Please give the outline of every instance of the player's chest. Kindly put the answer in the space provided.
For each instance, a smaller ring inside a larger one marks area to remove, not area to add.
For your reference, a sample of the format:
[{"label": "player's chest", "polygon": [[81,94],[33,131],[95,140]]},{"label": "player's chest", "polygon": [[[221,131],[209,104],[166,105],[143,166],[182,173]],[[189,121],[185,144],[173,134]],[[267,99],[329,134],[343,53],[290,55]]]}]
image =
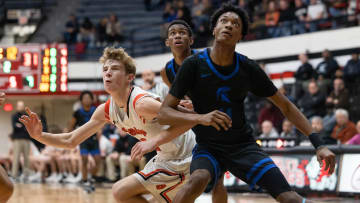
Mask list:
[{"label": "player's chest", "polygon": [[[210,100],[215,100],[220,101],[231,102],[231,100],[236,100],[234,101],[242,100],[249,90],[249,86],[250,80],[249,76],[240,71],[233,73],[226,74],[220,75],[214,72],[208,68],[204,67],[199,70],[198,75],[198,79],[194,89],[194,91],[198,95],[205,97]],[[227,77],[220,77],[225,76]]]}]

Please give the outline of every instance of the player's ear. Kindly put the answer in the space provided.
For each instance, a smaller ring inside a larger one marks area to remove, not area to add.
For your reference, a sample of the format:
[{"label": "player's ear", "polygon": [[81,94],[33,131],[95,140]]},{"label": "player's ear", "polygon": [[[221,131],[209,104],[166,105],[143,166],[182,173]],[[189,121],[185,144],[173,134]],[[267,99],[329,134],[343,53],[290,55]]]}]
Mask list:
[{"label": "player's ear", "polygon": [[190,46],[193,45],[194,41],[193,37],[190,37]]},{"label": "player's ear", "polygon": [[169,40],[168,37],[165,41],[165,44],[168,48],[170,45],[169,44]]},{"label": "player's ear", "polygon": [[130,83],[135,79],[135,74],[130,73],[130,74],[127,75],[127,78]]}]

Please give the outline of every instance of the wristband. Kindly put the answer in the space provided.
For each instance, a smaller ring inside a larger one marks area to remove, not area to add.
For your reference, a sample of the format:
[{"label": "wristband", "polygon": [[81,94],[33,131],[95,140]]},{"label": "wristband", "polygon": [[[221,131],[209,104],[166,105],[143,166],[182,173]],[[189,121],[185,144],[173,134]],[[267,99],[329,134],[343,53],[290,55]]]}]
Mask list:
[{"label": "wristband", "polygon": [[312,144],[315,148],[316,149],[318,149],[320,146],[325,144],[321,138],[320,139],[320,134],[318,133],[312,133],[309,135],[309,139]]}]

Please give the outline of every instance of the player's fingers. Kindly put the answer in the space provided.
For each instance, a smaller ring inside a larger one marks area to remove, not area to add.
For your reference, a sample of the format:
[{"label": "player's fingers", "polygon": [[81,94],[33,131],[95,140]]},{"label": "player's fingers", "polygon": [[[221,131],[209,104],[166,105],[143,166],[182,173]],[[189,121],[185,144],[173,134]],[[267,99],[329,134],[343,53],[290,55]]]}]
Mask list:
[{"label": "player's fingers", "polygon": [[133,159],[134,158],[136,153],[137,153],[138,145],[138,143],[136,143],[133,147],[131,151],[131,159]]},{"label": "player's fingers", "polygon": [[229,115],[221,111],[218,111],[217,109],[216,113],[226,117],[227,119],[231,121],[231,119]]},{"label": "player's fingers", "polygon": [[329,174],[332,174],[334,172],[336,163],[335,157],[331,156],[330,158],[329,156],[330,164],[330,169]]},{"label": "player's fingers", "polygon": [[231,120],[229,120],[226,116],[219,114],[215,114],[215,117],[221,120],[222,121],[223,121],[227,128],[230,128],[231,126]]},{"label": "player's fingers", "polygon": [[27,125],[27,121],[21,118],[19,118],[19,121],[25,125],[26,127]]},{"label": "player's fingers", "polygon": [[224,120],[218,118],[214,118],[213,120],[224,129],[227,130],[228,130],[228,128]]},{"label": "player's fingers", "polygon": [[210,123],[210,125],[217,129],[219,132],[221,129],[217,123],[213,121],[213,122]]},{"label": "player's fingers", "polygon": [[320,167],[321,169],[323,165],[322,159],[319,155],[317,155],[317,159],[319,163]]},{"label": "player's fingers", "polygon": [[323,170],[327,171],[330,167],[330,161],[327,156],[324,160],[325,162],[325,169]]}]

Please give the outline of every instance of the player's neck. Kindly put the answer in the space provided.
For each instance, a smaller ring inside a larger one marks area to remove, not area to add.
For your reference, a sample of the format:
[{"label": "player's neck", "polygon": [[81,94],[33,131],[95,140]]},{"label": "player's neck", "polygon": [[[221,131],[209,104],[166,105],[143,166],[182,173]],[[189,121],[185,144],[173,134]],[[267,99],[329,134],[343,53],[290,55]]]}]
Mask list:
[{"label": "player's neck", "polygon": [[212,49],[210,55],[212,61],[216,64],[220,66],[228,66],[233,64],[233,59],[235,52],[235,45],[231,47],[228,45],[221,43],[215,41]]},{"label": "player's neck", "polygon": [[189,48],[190,49],[185,49],[184,51],[179,53],[173,52],[174,59],[176,63],[176,64],[181,65],[185,59],[186,58],[191,55],[191,49]]},{"label": "player's neck", "polygon": [[[118,107],[122,108],[126,108],[129,96],[131,92],[132,87],[130,84],[128,87],[118,91],[116,93],[112,93],[111,96],[115,102]],[[127,109],[126,110],[127,112]]]}]

